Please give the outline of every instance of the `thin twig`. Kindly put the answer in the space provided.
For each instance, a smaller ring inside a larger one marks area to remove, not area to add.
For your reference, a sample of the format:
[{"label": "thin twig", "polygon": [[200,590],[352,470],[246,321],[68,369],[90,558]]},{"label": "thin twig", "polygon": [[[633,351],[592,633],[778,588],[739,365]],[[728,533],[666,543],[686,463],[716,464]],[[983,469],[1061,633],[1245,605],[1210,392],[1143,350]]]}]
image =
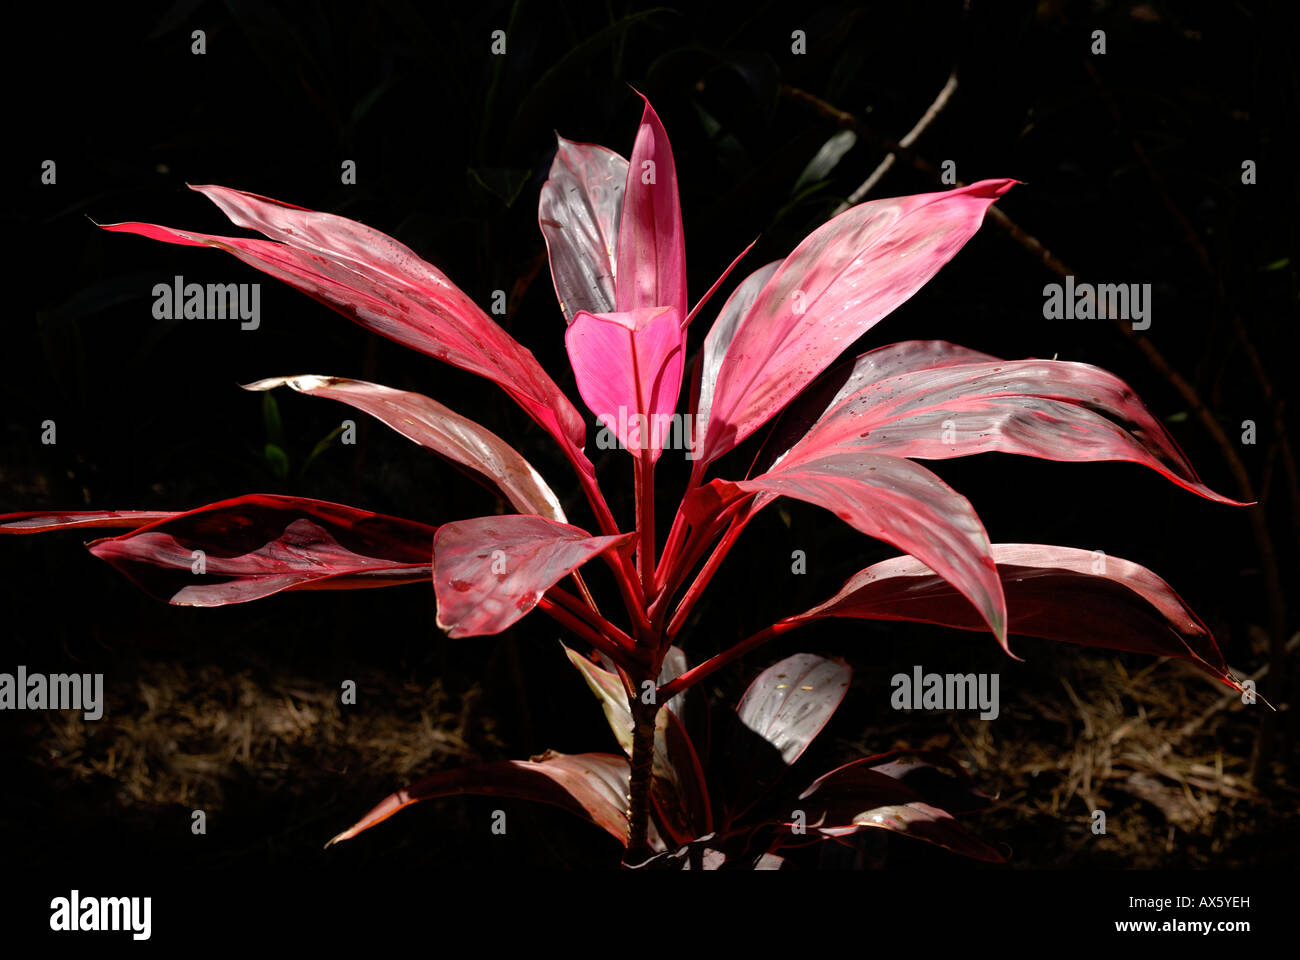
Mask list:
[{"label": "thin twig", "polygon": [[[944,86],[929,107],[915,125],[899,142],[902,147],[910,148],[913,144],[945,108],[959,83],[955,69],[949,76]],[[895,162],[896,154],[891,151],[880,163],[869,177],[843,202],[836,209],[833,215],[838,215],[863,200],[891,168]]]}]

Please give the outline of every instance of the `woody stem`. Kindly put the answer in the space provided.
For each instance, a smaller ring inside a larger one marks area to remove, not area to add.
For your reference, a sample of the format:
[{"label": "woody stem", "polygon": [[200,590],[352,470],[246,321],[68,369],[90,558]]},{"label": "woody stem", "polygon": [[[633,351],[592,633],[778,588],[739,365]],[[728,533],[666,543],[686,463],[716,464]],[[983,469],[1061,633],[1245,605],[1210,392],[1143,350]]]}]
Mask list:
[{"label": "woody stem", "polygon": [[658,708],[657,703],[643,704],[639,696],[633,696],[630,701],[633,723],[633,738],[628,797],[628,842],[623,861],[625,867],[636,866],[649,857],[648,832],[653,751],[654,747],[655,719]]}]

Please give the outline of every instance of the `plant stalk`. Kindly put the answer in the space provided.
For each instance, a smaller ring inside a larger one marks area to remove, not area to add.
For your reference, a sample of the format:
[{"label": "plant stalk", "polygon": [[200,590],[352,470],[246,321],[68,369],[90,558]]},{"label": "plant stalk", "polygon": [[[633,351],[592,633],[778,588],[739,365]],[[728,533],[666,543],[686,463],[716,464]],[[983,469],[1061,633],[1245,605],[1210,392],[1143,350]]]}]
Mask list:
[{"label": "plant stalk", "polygon": [[633,746],[630,769],[627,816],[629,825],[628,843],[623,860],[624,867],[636,866],[645,861],[650,854],[648,834],[652,764],[657,703],[643,704],[639,696],[633,696],[630,703],[633,720]]},{"label": "plant stalk", "polygon": [[642,593],[647,604],[653,599],[655,574],[655,553],[654,462],[648,450],[642,450],[636,464],[636,494],[637,498],[636,521],[638,535],[637,562],[641,579]]}]

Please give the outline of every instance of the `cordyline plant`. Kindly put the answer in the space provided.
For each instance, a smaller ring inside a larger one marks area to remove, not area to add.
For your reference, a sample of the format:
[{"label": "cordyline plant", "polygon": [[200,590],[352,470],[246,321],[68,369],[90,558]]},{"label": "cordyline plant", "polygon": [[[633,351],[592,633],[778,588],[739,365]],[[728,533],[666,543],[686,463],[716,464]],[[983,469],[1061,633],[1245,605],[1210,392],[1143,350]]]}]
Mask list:
[{"label": "cordyline plant", "polygon": [[[1171,437],[1123,381],[1093,365],[1055,360],[1003,360],[946,342],[906,341],[868,351],[827,372],[842,352],[927,282],[976,232],[986,211],[1015,181],[990,179],[952,190],[862,203],[815,230],[786,257],[750,274],[724,303],[690,369],[686,445],[694,466],[661,549],[656,543],[655,466],[673,429],[683,385],[691,323],[727,273],[691,308],[675,167],[666,130],[647,101],[629,161],[604,147],[561,139],[538,209],[577,389],[588,408],[630,454],[636,501],[634,529],[619,527],[584,450],[587,421],[536,360],[441,272],[394,239],[356,222],[223,187],[197,186],[238,226],[257,230],[268,239],[219,237],[135,222],[103,227],[182,245],[216,247],[318,299],[367,329],[499,384],[554,440],[572,466],[594,516],[596,532],[570,524],[553,489],[506,440],[428,397],[342,377],[294,376],[258,381],[252,391],[284,386],[357,408],[492,485],[518,512],[432,526],[343,505],[287,496],[249,495],[185,511],[23,513],[0,517],[0,532],[19,534],[82,527],[132,528],[89,544],[90,551],[171,604],[212,606],[249,601],[284,590],[369,588],[433,580],[439,627],[455,638],[499,634],[537,607],[594,650],[594,660],[570,650],[628,756],[556,754],[445,771],[388,798],[337,840],[349,838],[415,800],[461,793],[514,796],[558,804],[603,827],[625,846],[624,863],[772,865],[774,852],[804,836],[788,827],[798,809],[819,840],[880,826],[991,860],[1000,855],[957,829],[949,812],[974,808],[961,768],[941,757],[885,754],[832,771],[799,793],[768,790],[827,721],[848,686],[848,668],[807,654],[789,658],[756,679],[726,727],[746,734],[708,761],[707,726],[689,728],[686,692],[724,665],[774,637],[825,617],[907,620],[991,633],[1006,652],[1008,633],[1185,659],[1239,690],[1207,628],[1161,578],[1135,563],[1085,550],[1034,544],[992,544],[970,503],[917,461],[996,451],[1063,461],[1125,460],[1143,464],[1206,499],[1235,504],[1203,485]],[[860,570],[832,597],[688,668],[675,640],[716,570],[750,520],[781,495],[812,503],[905,554]],[[600,610],[579,569],[597,558],[611,569],[628,618],[620,626]],[[769,428],[758,458],[744,477],[705,479],[709,466],[763,428]]]}]

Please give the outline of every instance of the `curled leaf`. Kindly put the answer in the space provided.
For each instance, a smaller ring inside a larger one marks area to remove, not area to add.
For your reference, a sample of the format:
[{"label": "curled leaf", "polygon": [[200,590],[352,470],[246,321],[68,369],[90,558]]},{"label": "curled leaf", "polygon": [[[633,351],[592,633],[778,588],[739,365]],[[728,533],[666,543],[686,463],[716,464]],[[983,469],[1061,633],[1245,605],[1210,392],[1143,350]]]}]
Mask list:
[{"label": "curled leaf", "polygon": [[431,573],[429,554],[436,527],[333,503],[302,498],[255,494],[223,501],[157,520],[121,536],[93,541],[88,548],[150,593],[175,605],[214,606],[251,601],[285,590],[316,589],[358,589],[429,580]]}]

